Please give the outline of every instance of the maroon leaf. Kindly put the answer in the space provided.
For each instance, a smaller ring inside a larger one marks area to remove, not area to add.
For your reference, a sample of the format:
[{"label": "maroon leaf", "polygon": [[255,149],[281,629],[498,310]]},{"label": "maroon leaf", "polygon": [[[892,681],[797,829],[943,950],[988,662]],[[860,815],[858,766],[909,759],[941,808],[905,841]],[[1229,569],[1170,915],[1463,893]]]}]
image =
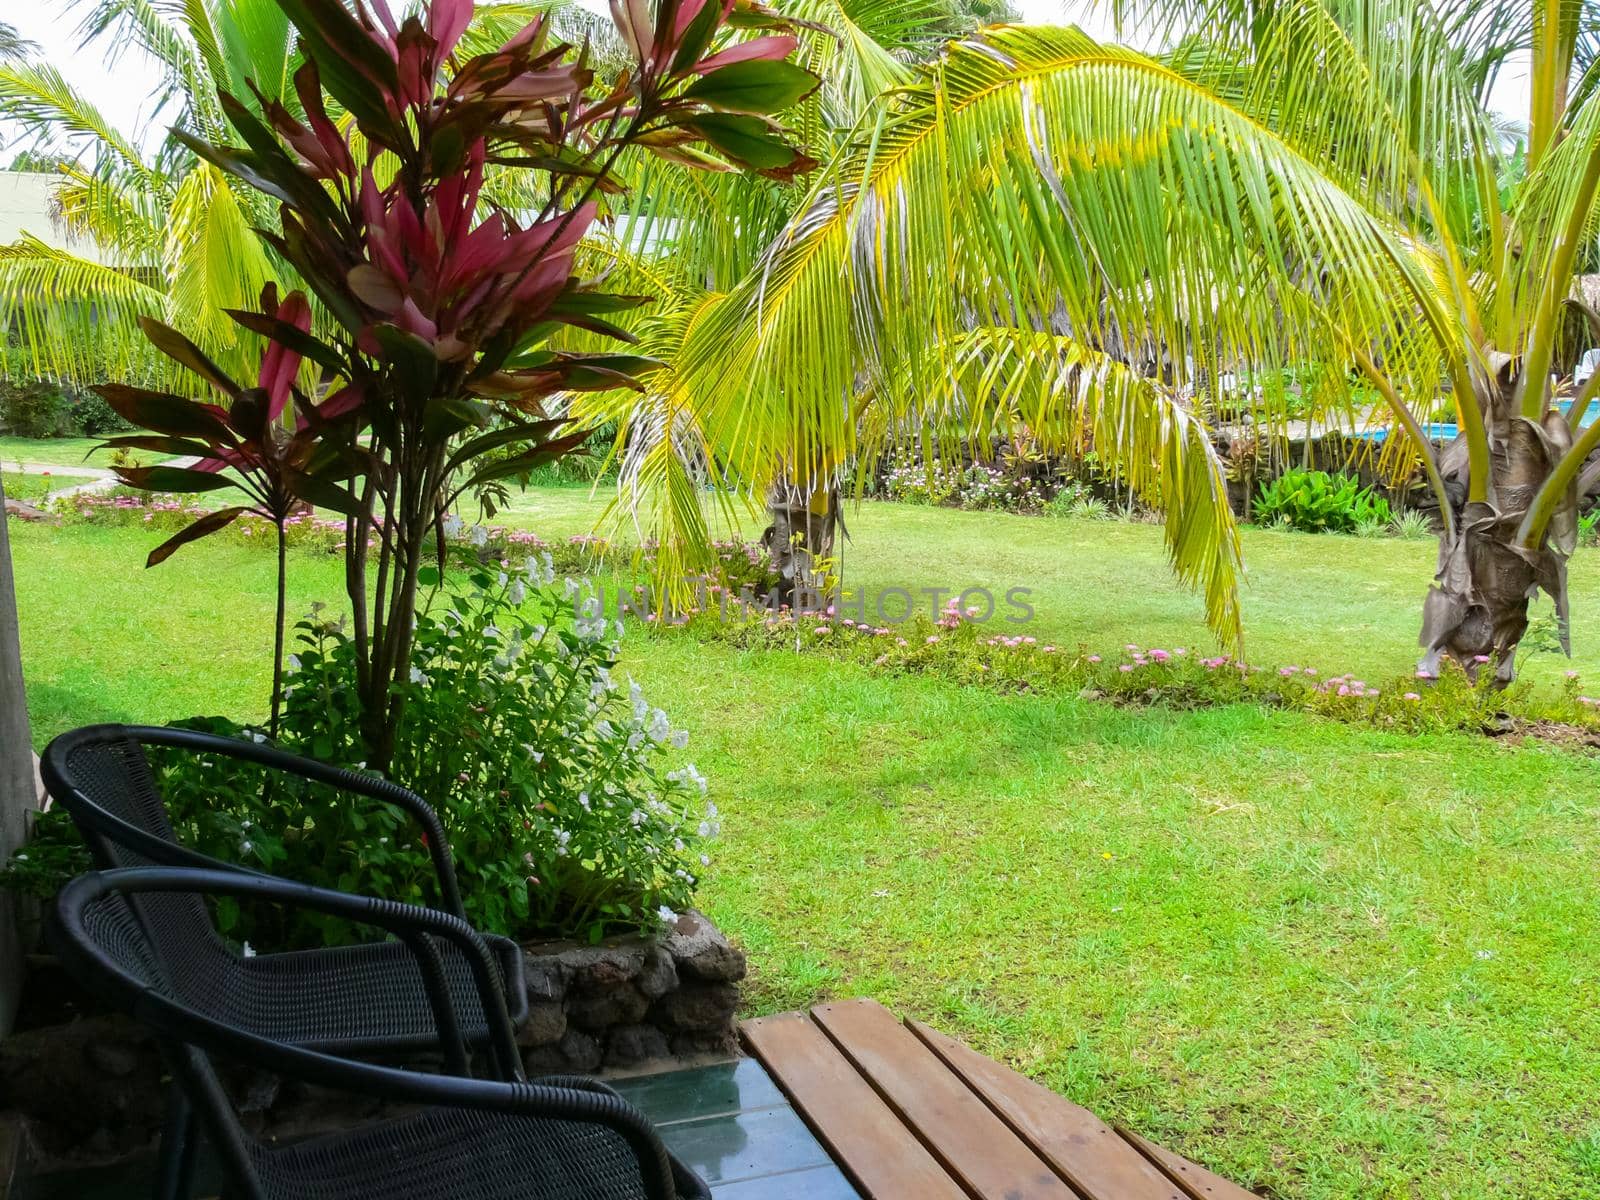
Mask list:
[{"label": "maroon leaf", "polygon": [[118,467],[113,469],[119,478],[128,485],[143,490],[162,492],[191,493],[217,490],[235,486],[232,481],[217,474],[193,468],[154,466],[150,467]]},{"label": "maroon leaf", "polygon": [[236,439],[223,420],[223,410],[213,405],[205,405],[170,394],[111,383],[97,386],[93,388],[117,413],[130,423],[155,432],[184,437],[192,437],[233,445]]},{"label": "maroon leaf", "polygon": [[239,387],[190,340],[170,327],[148,316],[141,316],[138,321],[148,340],[166,355],[205,379],[219,390],[230,396],[238,394]]},{"label": "maroon leaf", "polygon": [[146,564],[148,569],[163,562],[181,547],[223,529],[248,510],[245,506],[236,506],[217,510],[198,519],[150,552]]}]

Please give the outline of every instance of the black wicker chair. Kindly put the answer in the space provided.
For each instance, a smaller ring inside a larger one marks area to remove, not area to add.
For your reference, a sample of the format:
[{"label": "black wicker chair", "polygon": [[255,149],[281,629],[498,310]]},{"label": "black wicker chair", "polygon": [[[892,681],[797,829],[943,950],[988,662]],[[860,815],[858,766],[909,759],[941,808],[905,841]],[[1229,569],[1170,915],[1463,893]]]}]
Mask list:
[{"label": "black wicker chair", "polygon": [[[264,1039],[339,1054],[387,1053],[440,1047],[442,1035],[416,958],[399,940],[250,957],[238,955],[220,938],[202,901],[195,895],[162,893],[138,897],[133,905],[145,924],[152,952],[167,966],[177,998],[206,1016]],[[262,874],[194,852],[177,842],[143,747],[151,744],[198,754],[225,755],[343,790],[356,799],[392,804],[406,811],[424,831],[439,884],[440,907],[459,920],[464,914],[448,844],[439,818],[424,800],[396,784],[277,751],[266,745],[187,730],[101,724],[68,732],[51,741],[41,760],[41,773],[50,796],[68,811],[102,870],[163,865]],[[439,946],[448,995],[466,1045],[487,1049],[495,1076],[510,1081],[521,1074],[512,1031],[528,1014],[520,949],[510,939],[486,936],[497,986],[482,990],[475,975],[483,966],[459,941]],[[176,1091],[163,1146],[162,1197],[183,1195],[190,1118]]]},{"label": "black wicker chair", "polygon": [[[579,1079],[503,1082],[417,1073],[346,1059],[268,1038],[185,1003],[135,907],[159,900],[199,905],[202,895],[235,897],[301,907],[388,930],[412,955],[452,1059],[464,1053],[437,943],[473,948],[466,956],[488,966],[490,953],[469,926],[448,914],[231,871],[148,868],[91,873],[72,881],[58,896],[50,926],[51,939],[69,971],[156,1031],[177,1083],[199,1114],[226,1178],[229,1200],[668,1200],[710,1200],[705,1184],[670,1156],[645,1118],[603,1084]],[[213,1054],[313,1084],[423,1108],[352,1130],[283,1146],[266,1144],[247,1133],[216,1074]],[[495,985],[487,969],[477,975],[488,1003]]]}]

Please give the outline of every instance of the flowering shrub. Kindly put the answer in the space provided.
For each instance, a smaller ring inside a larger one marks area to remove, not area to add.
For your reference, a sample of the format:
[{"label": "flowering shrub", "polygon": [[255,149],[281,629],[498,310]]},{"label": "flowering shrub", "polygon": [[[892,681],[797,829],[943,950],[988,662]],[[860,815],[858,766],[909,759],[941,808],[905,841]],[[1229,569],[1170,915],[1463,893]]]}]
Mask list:
[{"label": "flowering shrub", "polygon": [[[687,908],[718,827],[716,806],[705,800],[706,782],[692,764],[670,761],[688,740],[633,684],[612,677],[619,630],[599,615],[597,600],[575,581],[554,587],[547,553],[516,572],[497,563],[439,588],[418,618],[414,656],[403,686],[408,694],[389,777],[415,790],[437,809],[448,833],[469,918],[480,928],[514,935],[597,938],[608,932],[653,927],[663,911]],[[426,847],[405,815],[384,805],[355,803],[328,788],[270,777],[254,765],[158,752],[154,757],[180,839],[201,852],[313,884],[417,903],[438,902]],[[299,647],[285,688],[281,746],[325,761],[363,769],[350,637],[319,612],[298,625]],[[48,895],[88,863],[79,839],[62,814],[44,814],[33,841],[4,877],[9,885]],[[310,915],[244,911],[224,902],[216,912],[224,930],[263,949],[320,944],[346,935],[342,926]],[[261,737],[260,732],[220,718],[186,723],[230,736]]]},{"label": "flowering shrub", "polygon": [[884,498],[904,503],[948,505],[971,510],[993,510],[1013,512],[1040,512],[1047,502],[1046,491],[1037,481],[1025,475],[1013,475],[998,467],[975,463],[964,466],[942,463],[937,460],[927,464],[909,459],[900,459],[891,463],[883,478],[882,491]]},{"label": "flowering shrub", "polygon": [[[437,591],[418,619],[391,775],[426,798],[441,812],[456,857],[471,918],[491,930],[598,937],[610,929],[649,926],[660,908],[685,908],[706,858],[698,844],[717,833],[715,805],[700,814],[706,783],[691,764],[668,768],[668,750],[687,741],[635,686],[612,676],[620,629],[601,616],[599,601],[575,580],[553,588],[551,558],[547,552],[520,570],[484,566]],[[301,623],[301,642],[286,691],[284,739],[324,761],[351,762],[360,758],[352,642],[339,624],[315,619]],[[408,851],[420,865],[419,847]]]},{"label": "flowering shrub", "polygon": [[1147,648],[1132,644],[1109,652],[1052,644],[1001,620],[978,622],[976,608],[963,612],[954,601],[945,605],[936,621],[925,616],[889,627],[840,618],[835,612],[813,615],[751,611],[731,621],[710,613],[690,618],[686,628],[700,636],[750,647],[793,649],[799,627],[804,647],[887,671],[930,673],[955,682],[1007,690],[1070,692],[1092,699],[1187,708],[1236,703],[1257,703],[1405,732],[1503,730],[1507,727],[1553,725],[1600,736],[1600,697],[1584,694],[1577,672],[1569,672],[1558,694],[1537,693],[1521,683],[1498,691],[1480,663],[1447,664],[1439,678],[1408,676],[1378,684],[1347,674],[1327,676],[1310,667],[1250,665],[1226,655],[1206,655],[1186,647]]}]

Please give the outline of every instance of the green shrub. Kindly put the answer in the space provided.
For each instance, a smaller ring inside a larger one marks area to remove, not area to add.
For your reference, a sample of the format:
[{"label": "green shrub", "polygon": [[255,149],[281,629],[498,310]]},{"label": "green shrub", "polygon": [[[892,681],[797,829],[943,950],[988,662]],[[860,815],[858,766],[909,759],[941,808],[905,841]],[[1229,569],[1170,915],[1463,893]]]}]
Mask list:
[{"label": "green shrub", "polygon": [[1433,525],[1426,515],[1416,510],[1409,510],[1395,516],[1389,525],[1394,536],[1408,540],[1421,540],[1435,536]]},{"label": "green shrub", "polygon": [[85,437],[101,437],[132,430],[133,426],[121,417],[98,393],[73,389],[70,393],[71,406],[69,416],[69,422],[74,432]]},{"label": "green shrub", "polygon": [[1303,532],[1355,532],[1366,524],[1387,525],[1393,517],[1387,501],[1353,477],[1321,471],[1295,468],[1260,488],[1253,506],[1257,522],[1270,525],[1284,524]]},{"label": "green shrub", "polygon": [[72,431],[72,400],[67,391],[55,381],[39,379],[0,379],[0,430],[17,437],[44,438],[64,436]]},{"label": "green shrub", "polygon": [[[515,574],[495,565],[453,574],[420,615],[391,776],[433,804],[448,833],[469,918],[481,929],[518,936],[599,938],[607,933],[655,926],[661,910],[688,907],[705,858],[702,843],[718,833],[716,807],[704,801],[705,782],[691,763],[671,766],[672,751],[687,742],[633,685],[612,679],[617,632],[598,611],[598,601],[576,585],[553,587],[548,555]],[[203,853],[312,884],[416,903],[438,903],[427,852],[416,828],[400,811],[304,783],[287,784],[248,763],[158,756],[161,785],[180,838]],[[279,745],[322,760],[362,770],[351,640],[340,626],[316,616],[300,623]],[[69,821],[47,815],[3,878],[9,886],[47,895],[88,862]],[[259,948],[285,948],[337,941],[349,932],[337,924],[294,913],[280,926],[278,914],[222,905],[215,912],[224,931]],[[226,735],[262,738],[259,731],[220,718],[186,723]]]}]

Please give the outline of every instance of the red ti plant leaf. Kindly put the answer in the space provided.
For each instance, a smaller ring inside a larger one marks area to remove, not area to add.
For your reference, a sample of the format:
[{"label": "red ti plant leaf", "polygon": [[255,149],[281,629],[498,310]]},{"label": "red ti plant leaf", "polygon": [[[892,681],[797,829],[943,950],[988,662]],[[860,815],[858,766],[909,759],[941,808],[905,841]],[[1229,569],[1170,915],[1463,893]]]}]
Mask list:
[{"label": "red ti plant leaf", "polygon": [[218,406],[203,404],[170,394],[111,383],[92,388],[121,416],[131,424],[163,434],[232,443],[236,440],[226,424],[226,411]]},{"label": "red ti plant leaf", "polygon": [[218,390],[231,397],[237,395],[239,387],[189,339],[168,326],[148,316],[140,316],[139,323],[148,340],[166,355],[203,378]]},{"label": "red ti plant leaf", "polygon": [[147,568],[153,567],[164,561],[183,546],[223,529],[248,510],[245,506],[235,506],[217,510],[199,518],[150,552],[146,564]]},{"label": "red ti plant leaf", "polygon": [[[695,64],[692,69],[695,74],[705,75],[729,65],[752,60],[784,60],[797,49],[798,39],[791,35],[768,35],[751,39],[734,45]],[[813,91],[818,81],[813,76]]]},{"label": "red ti plant leaf", "polygon": [[[268,402],[267,421],[276,421],[288,403],[291,386],[300,368],[302,357],[301,352],[273,339],[262,359],[257,384],[266,394]],[[310,305],[304,293],[294,290],[273,312],[274,322],[305,334],[309,332],[312,317]],[[275,288],[262,296],[264,308],[269,307]]]}]

